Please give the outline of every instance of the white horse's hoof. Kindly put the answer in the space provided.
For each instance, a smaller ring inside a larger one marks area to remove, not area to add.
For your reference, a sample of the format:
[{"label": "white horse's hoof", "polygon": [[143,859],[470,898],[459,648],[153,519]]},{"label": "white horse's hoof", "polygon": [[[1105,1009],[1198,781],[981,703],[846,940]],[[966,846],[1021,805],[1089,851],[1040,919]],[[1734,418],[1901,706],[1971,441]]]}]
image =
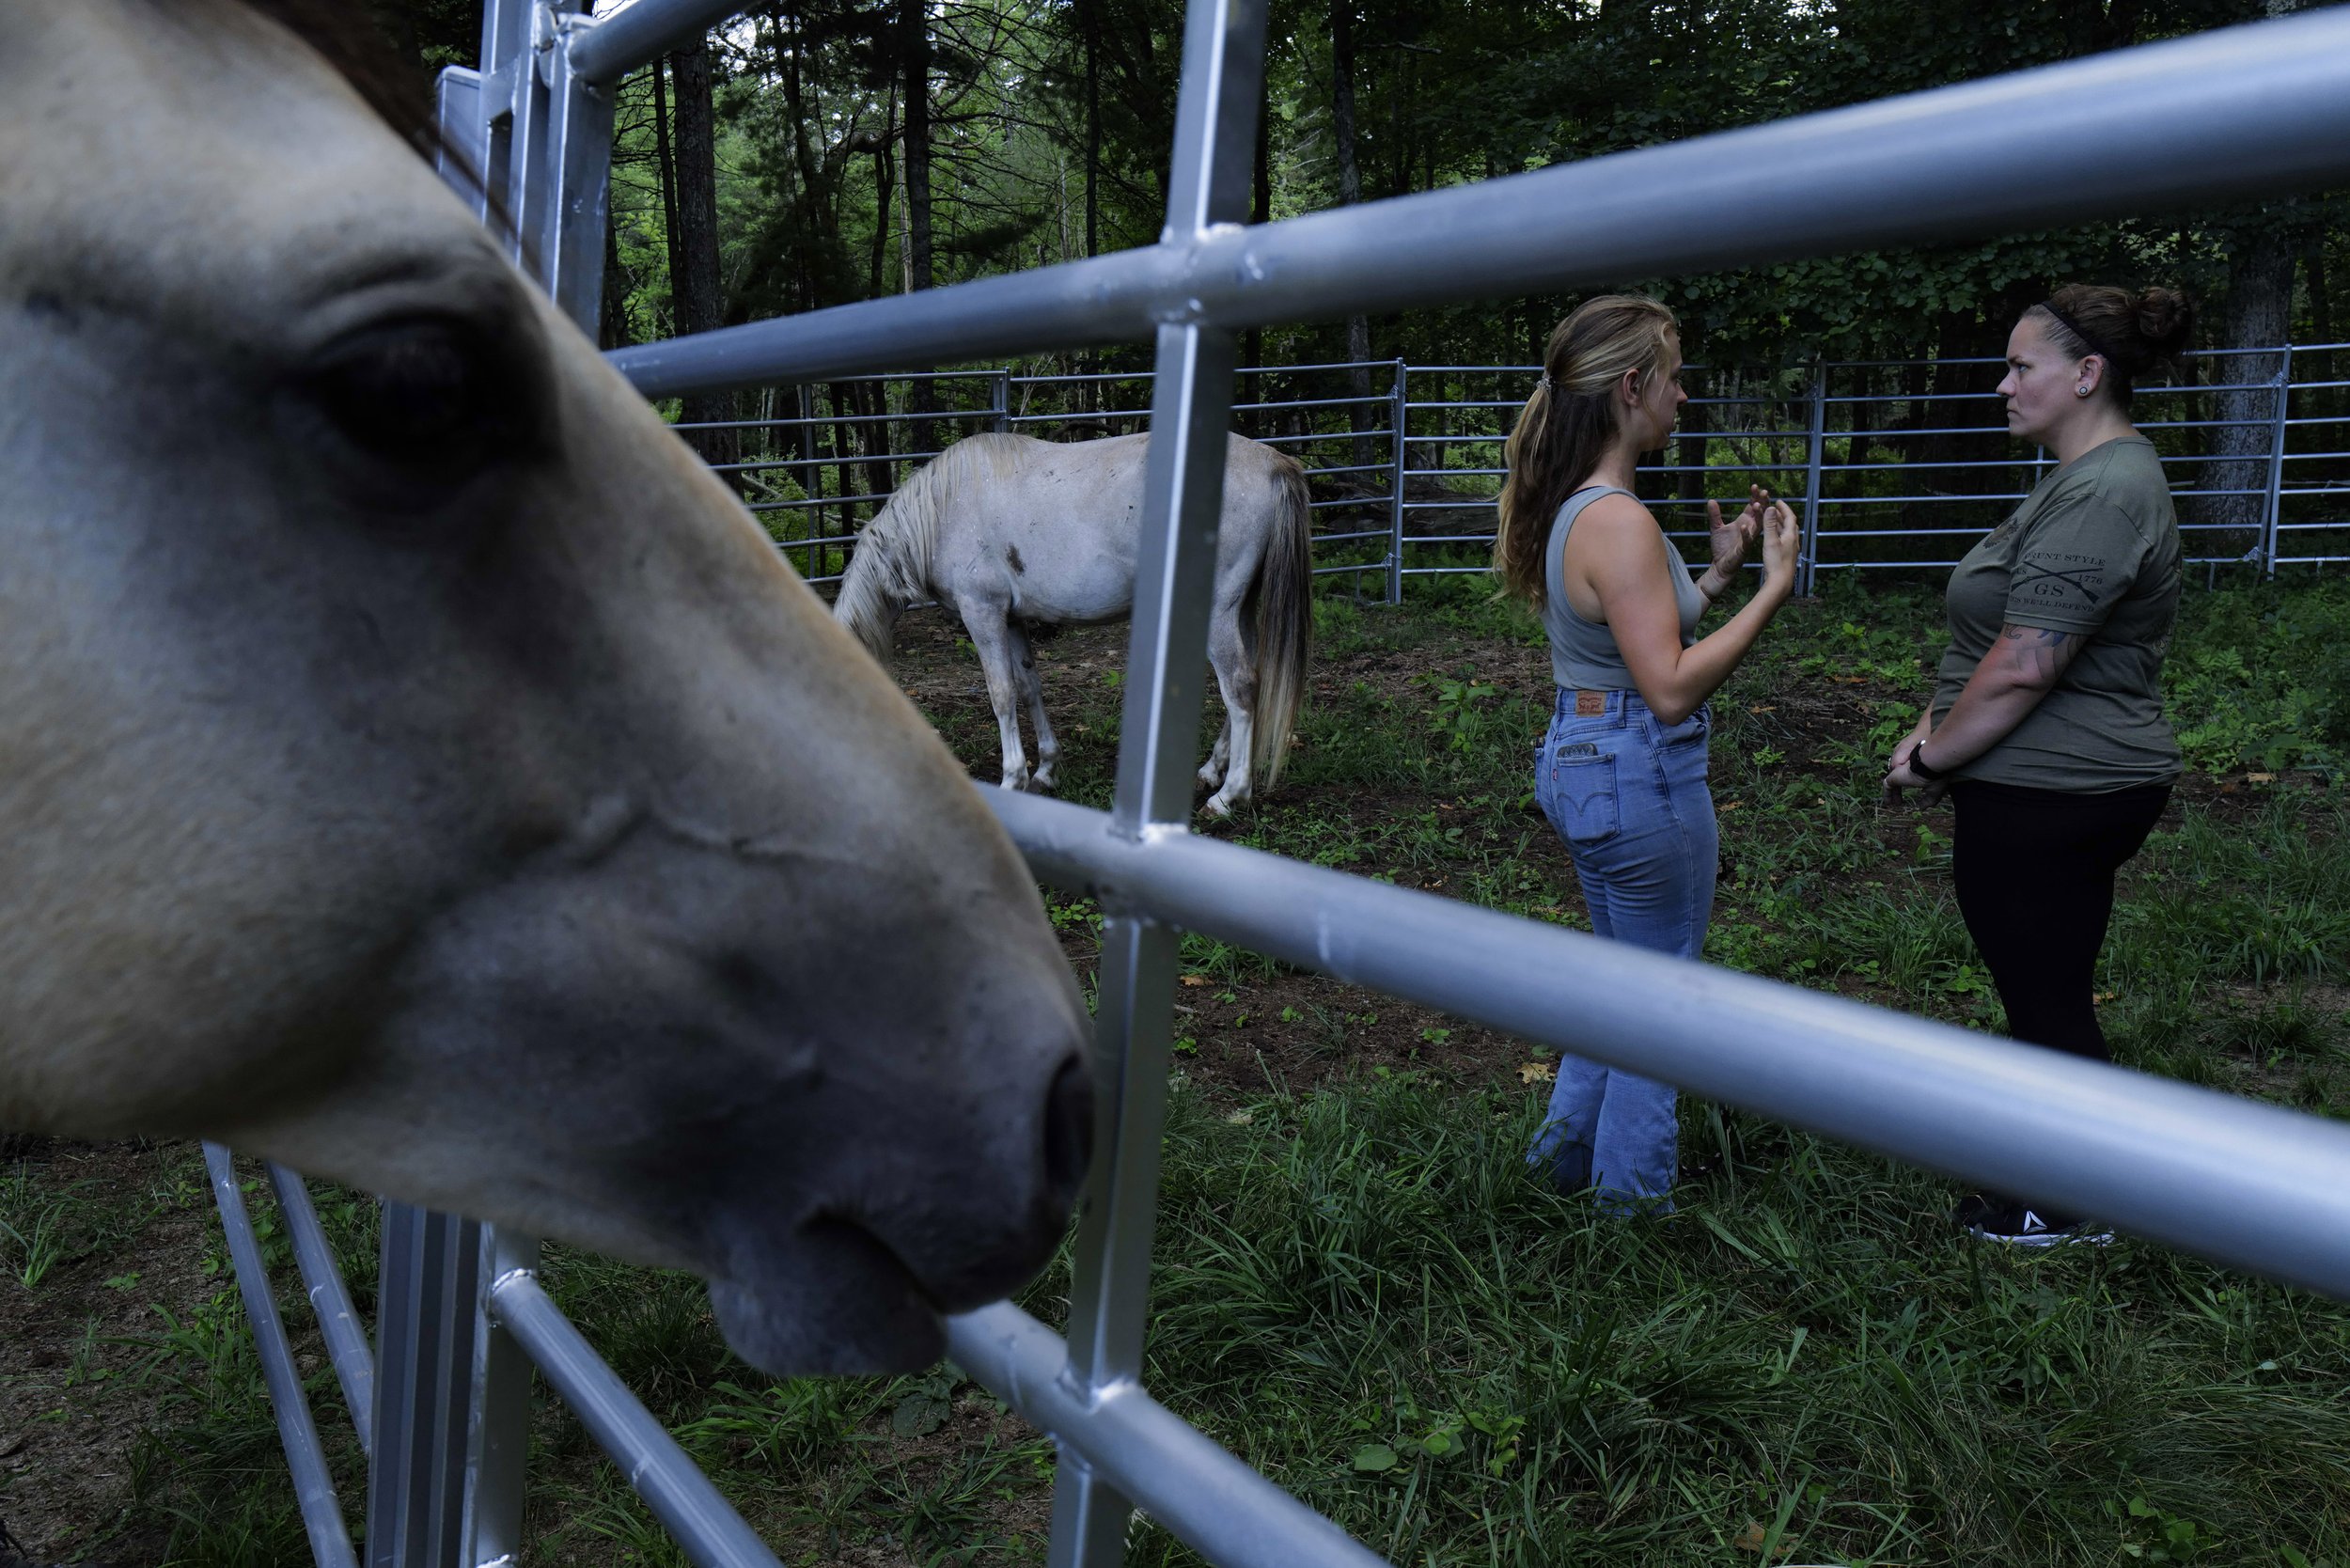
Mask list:
[{"label": "white horse's hoof", "polygon": [[1024,773],[1005,774],[999,781],[999,787],[1005,790],[1017,792],[1026,790],[1027,786],[1027,776]]}]

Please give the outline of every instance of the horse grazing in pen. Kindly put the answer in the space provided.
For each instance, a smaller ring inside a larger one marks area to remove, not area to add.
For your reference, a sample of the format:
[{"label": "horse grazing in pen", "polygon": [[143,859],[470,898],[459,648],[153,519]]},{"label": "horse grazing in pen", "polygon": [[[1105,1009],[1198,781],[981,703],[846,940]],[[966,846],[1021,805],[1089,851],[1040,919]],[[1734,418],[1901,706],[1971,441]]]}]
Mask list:
[{"label": "horse grazing in pen", "polygon": [[366,13],[324,0],[7,0],[0,12],[0,1127],[82,1137],[201,1136],[370,1189],[706,1277],[728,1340],[772,1372],[913,1368],[939,1354],[942,1313],[998,1298],[1040,1266],[1061,1236],[1090,1136],[1084,1007],[1019,855],[930,727],[776,555],[758,527],[337,70],[286,23]]},{"label": "horse grazing in pen", "polygon": [[[957,443],[906,480],[861,532],[835,604],[835,615],[881,661],[890,656],[896,620],[910,604],[934,598],[959,614],[981,662],[1001,743],[1003,787],[1044,791],[1052,785],[1059,749],[1044,710],[1028,628],[1117,620],[1132,613],[1148,435],[1059,444],[1012,434],[980,433]],[[1230,440],[1217,542],[1208,651],[1227,716],[1198,779],[1214,792],[1204,809],[1219,818],[1250,797],[1253,772],[1277,782],[1302,693],[1311,628],[1310,513],[1303,467],[1276,449],[1234,434]],[[1037,741],[1037,764],[1029,770],[1018,727],[1024,702]]]}]

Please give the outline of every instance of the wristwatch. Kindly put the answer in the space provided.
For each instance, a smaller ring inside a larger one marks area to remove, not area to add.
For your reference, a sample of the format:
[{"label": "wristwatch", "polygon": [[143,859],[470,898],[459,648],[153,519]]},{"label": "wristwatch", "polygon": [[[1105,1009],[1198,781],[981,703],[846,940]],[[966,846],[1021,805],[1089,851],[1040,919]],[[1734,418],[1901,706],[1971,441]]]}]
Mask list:
[{"label": "wristwatch", "polygon": [[1913,749],[1908,760],[1908,768],[1918,777],[1928,782],[1938,782],[1947,776],[1947,771],[1934,768],[1923,760],[1922,753],[1925,741],[1921,740]]}]

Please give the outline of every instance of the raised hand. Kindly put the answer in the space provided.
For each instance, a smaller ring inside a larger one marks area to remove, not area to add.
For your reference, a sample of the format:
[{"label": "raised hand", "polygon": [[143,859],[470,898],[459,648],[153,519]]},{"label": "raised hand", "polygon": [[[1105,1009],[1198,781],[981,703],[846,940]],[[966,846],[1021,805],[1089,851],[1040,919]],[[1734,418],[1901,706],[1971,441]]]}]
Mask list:
[{"label": "raised hand", "polygon": [[1744,564],[1762,529],[1763,513],[1769,502],[1769,492],[1760,485],[1751,487],[1748,503],[1735,517],[1726,520],[1718,501],[1707,501],[1713,570],[1726,581]]},{"label": "raised hand", "polygon": [[1707,505],[1710,531],[1711,564],[1700,585],[1709,599],[1717,598],[1734,580],[1761,532],[1770,493],[1760,485],[1751,487],[1749,503],[1734,517],[1726,520],[1719,502],[1708,499]]},{"label": "raised hand", "polygon": [[1801,527],[1794,511],[1783,502],[1771,502],[1762,513],[1762,541],[1765,582],[1792,590],[1798,569],[1802,544]]}]

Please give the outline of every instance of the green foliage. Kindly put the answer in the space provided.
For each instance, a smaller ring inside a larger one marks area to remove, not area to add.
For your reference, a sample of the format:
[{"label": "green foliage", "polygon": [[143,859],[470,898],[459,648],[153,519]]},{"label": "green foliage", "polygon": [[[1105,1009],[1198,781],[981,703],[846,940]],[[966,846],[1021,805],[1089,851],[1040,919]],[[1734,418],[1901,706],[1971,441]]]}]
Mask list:
[{"label": "green foliage", "polygon": [[[1353,16],[1355,157],[1366,199],[1492,178],[2007,71],[2260,17],[2248,0],[2166,0],[2119,8],[2086,0],[1797,7],[1735,0],[1707,8],[1447,5],[1435,0],[1285,0],[1275,8],[1267,71],[1264,210],[1277,220],[1336,205],[1340,180],[1333,99],[1336,6]],[[1076,258],[1102,251],[1151,243],[1162,224],[1182,11],[1162,0],[1090,0],[1072,7],[987,0],[930,11],[935,280],[945,282]],[[820,1],[758,16],[719,35],[720,210],[728,320],[757,319],[904,289],[903,54],[894,10]],[[2217,298],[2243,236],[2284,227],[2317,248],[2316,282],[2343,227],[2339,198],[2103,222],[1950,246],[1788,260],[1689,277],[1610,280],[1657,292],[1684,317],[1693,355],[1721,364],[1987,351],[2014,310],[2061,278],[2175,278]],[[638,337],[668,330],[668,259],[650,77],[623,86],[613,201],[626,316]],[[1433,309],[1373,322],[1372,353],[1434,364],[1527,359],[1569,301],[1540,297]],[[1340,327],[1268,327],[1255,336],[1261,363],[1314,362],[1344,355]],[[2335,319],[2322,291],[2300,303],[2313,322]],[[1099,99],[1098,141],[1089,139],[1089,101]]]},{"label": "green foliage", "polygon": [[2193,635],[2177,640],[2166,666],[2166,696],[2175,730],[2191,762],[2208,772],[2311,770],[2337,777],[2350,760],[2350,581],[2335,580],[2295,585],[2244,586],[2217,594],[2189,595],[2185,613],[2194,620]]}]

